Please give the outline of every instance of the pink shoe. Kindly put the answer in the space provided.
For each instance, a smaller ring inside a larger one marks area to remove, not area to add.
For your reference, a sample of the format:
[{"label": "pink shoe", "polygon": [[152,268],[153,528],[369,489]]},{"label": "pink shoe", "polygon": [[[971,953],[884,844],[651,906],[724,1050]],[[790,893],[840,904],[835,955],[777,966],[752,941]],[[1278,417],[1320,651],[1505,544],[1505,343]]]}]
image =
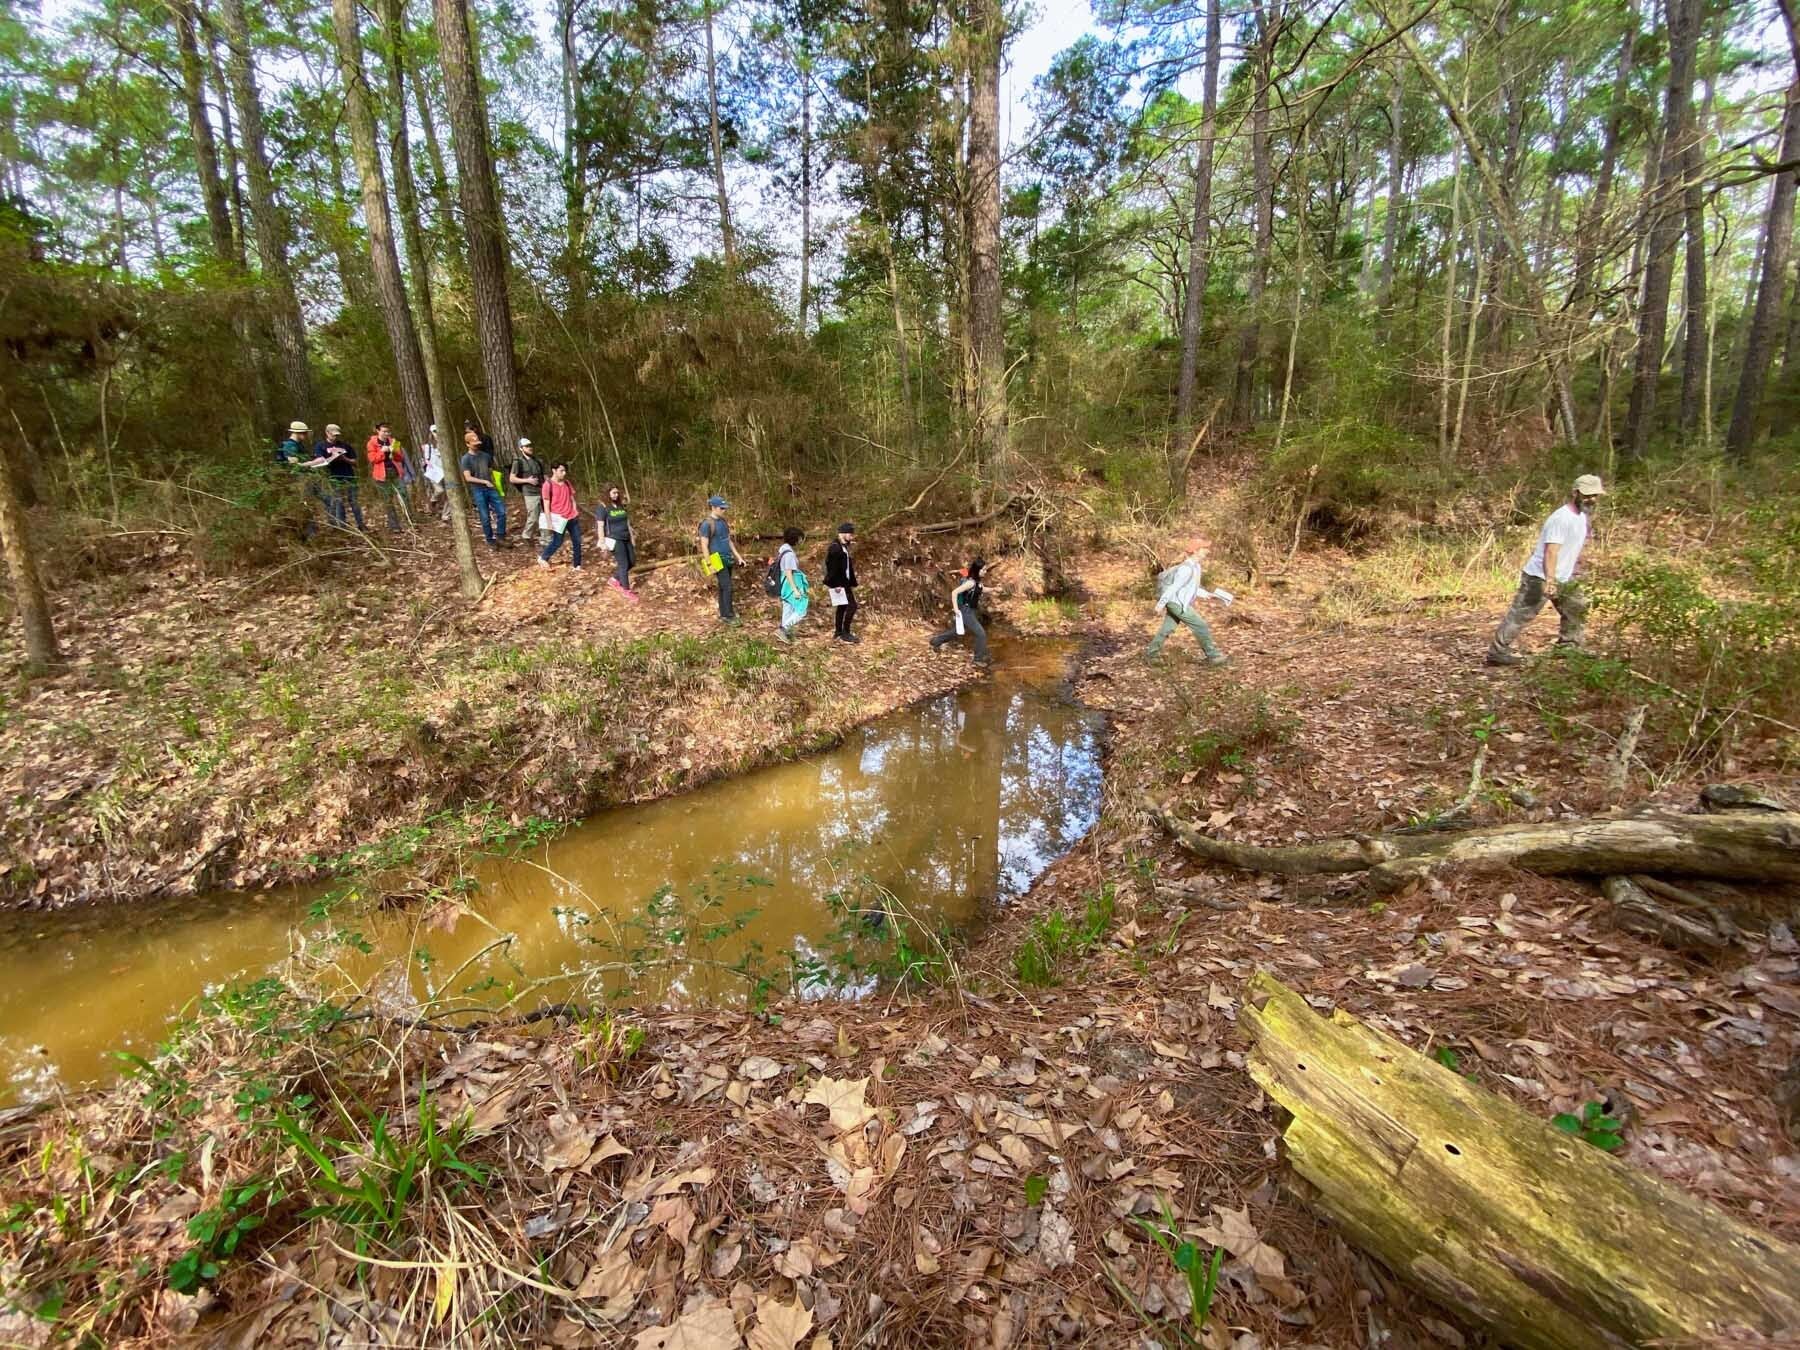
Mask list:
[{"label": "pink shoe", "polygon": [[635,590],[627,587],[622,589],[624,595],[633,603],[639,603],[641,598]]}]

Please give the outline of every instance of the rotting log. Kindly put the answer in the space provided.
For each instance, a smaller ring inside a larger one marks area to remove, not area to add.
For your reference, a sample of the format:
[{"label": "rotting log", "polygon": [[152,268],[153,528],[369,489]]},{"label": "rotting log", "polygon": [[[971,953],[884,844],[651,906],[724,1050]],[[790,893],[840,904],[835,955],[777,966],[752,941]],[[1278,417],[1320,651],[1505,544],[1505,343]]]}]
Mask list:
[{"label": "rotting log", "polygon": [[1738,811],[1714,815],[1655,814],[1507,825],[1439,834],[1354,836],[1287,846],[1261,846],[1214,839],[1146,798],[1148,812],[1190,853],[1242,869],[1287,875],[1366,872],[1376,891],[1395,891],[1441,867],[1490,872],[1516,869],[1547,875],[1624,875],[1644,873],[1751,880],[1800,881],[1800,812]]},{"label": "rotting log", "polygon": [[1800,1250],[1568,1134],[1340,1011],[1327,1021],[1265,972],[1257,976],[1242,1016],[1256,1044],[1248,1068],[1257,1082],[1292,1117],[1284,1131],[1287,1159],[1313,1189],[1312,1201],[1356,1243],[1460,1316],[1485,1325],[1503,1342],[1546,1350],[1614,1350],[1623,1345],[1702,1345],[1741,1335],[1776,1337],[1800,1333]]}]

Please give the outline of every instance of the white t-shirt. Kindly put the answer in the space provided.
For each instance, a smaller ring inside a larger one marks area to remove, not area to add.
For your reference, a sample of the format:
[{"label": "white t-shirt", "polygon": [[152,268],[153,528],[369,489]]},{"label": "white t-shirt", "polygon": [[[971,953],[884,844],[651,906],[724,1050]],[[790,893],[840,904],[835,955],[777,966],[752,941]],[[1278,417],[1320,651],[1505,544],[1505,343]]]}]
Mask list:
[{"label": "white t-shirt", "polygon": [[433,443],[428,441],[421,446],[421,455],[423,460],[422,471],[425,477],[432,482],[441,484],[445,477],[440,449]]},{"label": "white t-shirt", "polygon": [[1576,510],[1573,505],[1565,503],[1549,516],[1540,531],[1536,546],[1523,570],[1526,575],[1545,579],[1544,565],[1547,545],[1553,542],[1559,546],[1555,580],[1558,584],[1570,581],[1588,535],[1589,521],[1586,513]]}]

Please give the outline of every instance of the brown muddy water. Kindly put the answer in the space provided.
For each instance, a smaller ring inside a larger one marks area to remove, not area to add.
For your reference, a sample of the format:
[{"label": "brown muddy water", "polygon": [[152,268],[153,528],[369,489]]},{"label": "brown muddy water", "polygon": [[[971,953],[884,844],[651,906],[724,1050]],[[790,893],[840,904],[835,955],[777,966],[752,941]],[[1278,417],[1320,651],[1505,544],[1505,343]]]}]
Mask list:
[{"label": "brown muddy water", "polygon": [[884,937],[905,930],[924,951],[937,930],[967,933],[1028,886],[1095,824],[1101,799],[1100,720],[1071,701],[1067,682],[1073,647],[1054,641],[996,642],[996,673],[978,685],[889,716],[851,733],[837,748],[651,803],[604,812],[532,851],[479,863],[466,905],[407,912],[314,914],[317,893],[230,894],[69,914],[0,916],[0,1102],[36,1099],[114,1077],[120,1050],[145,1055],[164,1037],[170,1020],[203,994],[272,973],[340,998],[357,997],[393,1010],[450,1018],[473,1009],[532,1009],[551,999],[710,1002],[782,994],[857,996],[877,987],[877,976],[847,957],[894,951]]}]

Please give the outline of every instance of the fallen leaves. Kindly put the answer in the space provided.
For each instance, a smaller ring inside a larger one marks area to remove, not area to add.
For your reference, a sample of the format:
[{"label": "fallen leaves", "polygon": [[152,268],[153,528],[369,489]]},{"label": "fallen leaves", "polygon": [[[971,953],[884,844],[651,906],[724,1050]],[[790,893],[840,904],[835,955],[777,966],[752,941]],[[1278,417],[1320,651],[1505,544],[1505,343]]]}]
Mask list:
[{"label": "fallen leaves", "polygon": [[877,1112],[864,1101],[869,1079],[843,1080],[825,1076],[816,1080],[809,1088],[803,1099],[806,1105],[821,1105],[828,1109],[833,1129],[840,1133],[858,1129],[876,1116]]}]

